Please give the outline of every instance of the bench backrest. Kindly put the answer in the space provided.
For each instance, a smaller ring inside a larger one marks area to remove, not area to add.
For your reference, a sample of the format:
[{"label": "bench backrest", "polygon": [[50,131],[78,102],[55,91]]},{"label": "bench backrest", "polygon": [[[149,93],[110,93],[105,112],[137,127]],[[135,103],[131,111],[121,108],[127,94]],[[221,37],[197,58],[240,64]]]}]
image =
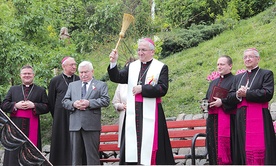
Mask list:
[{"label": "bench backrest", "polygon": [[[184,147],[190,148],[192,144],[192,138],[195,134],[200,133],[206,133],[206,121],[205,119],[201,119],[199,120],[191,120],[171,121],[167,121],[167,125],[170,138],[172,148],[186,148]],[[101,144],[100,145],[100,151],[119,151],[118,144],[118,125],[103,125],[102,128],[100,139]],[[201,139],[196,140],[196,147],[204,147],[205,145],[205,138]]]},{"label": "bench backrest", "polygon": [[[206,133],[206,121],[205,119],[201,119],[199,120],[190,120],[172,121],[168,121],[167,124],[168,130],[169,132],[169,136],[171,140],[171,144],[172,148],[191,148],[192,144],[192,140],[193,136],[199,133]],[[195,146],[198,147],[204,147],[205,145],[205,138],[201,139],[199,139],[195,142]]]}]

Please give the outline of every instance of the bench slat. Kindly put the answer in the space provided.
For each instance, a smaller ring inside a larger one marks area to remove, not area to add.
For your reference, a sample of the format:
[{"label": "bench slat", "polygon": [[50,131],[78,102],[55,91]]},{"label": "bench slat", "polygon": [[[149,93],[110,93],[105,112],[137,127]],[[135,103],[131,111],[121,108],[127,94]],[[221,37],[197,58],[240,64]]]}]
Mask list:
[{"label": "bench slat", "polygon": [[206,120],[204,119],[200,119],[198,120],[189,120],[173,121],[167,121],[167,125],[168,129],[173,128],[189,128],[206,126]]},{"label": "bench slat", "polygon": [[118,134],[103,134],[105,135],[101,135],[100,138],[100,142],[109,142],[116,141],[117,143],[118,139]]},{"label": "bench slat", "polygon": [[169,137],[172,138],[180,138],[193,137],[195,134],[200,133],[205,133],[206,131],[206,129],[199,129],[195,130],[170,130],[169,133]]},{"label": "bench slat", "polygon": [[102,127],[101,133],[102,131],[102,133],[111,132],[118,132],[118,125],[105,125],[103,126]]},{"label": "bench slat", "polygon": [[[192,140],[171,140],[171,144],[172,148],[190,148],[192,144]],[[100,144],[100,149],[98,150],[103,151],[119,151],[119,147],[118,149],[117,144],[118,146],[117,142],[113,142],[115,143],[105,144]],[[205,139],[200,139],[202,140],[197,140],[196,143],[196,147],[204,147],[205,145]]]},{"label": "bench slat", "polygon": [[[192,140],[171,140],[171,144],[172,148],[190,148],[192,145]],[[195,145],[197,146],[195,147],[204,147],[205,145],[205,139],[200,139],[202,140],[197,140]]]},{"label": "bench slat", "polygon": [[118,149],[118,144],[116,143],[112,143],[114,144],[100,144],[99,151],[120,151],[119,147]]}]

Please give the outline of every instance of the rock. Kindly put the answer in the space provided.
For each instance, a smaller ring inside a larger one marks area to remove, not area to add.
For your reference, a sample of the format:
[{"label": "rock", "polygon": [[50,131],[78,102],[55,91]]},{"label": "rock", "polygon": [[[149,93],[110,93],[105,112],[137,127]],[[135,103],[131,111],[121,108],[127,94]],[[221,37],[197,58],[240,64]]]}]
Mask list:
[{"label": "rock", "polygon": [[271,104],[270,107],[270,112],[276,112],[276,103],[275,102]]},{"label": "rock", "polygon": [[179,114],[176,119],[176,121],[183,120],[186,114],[184,113],[180,114]]},{"label": "rock", "polygon": [[[180,148],[178,152],[179,155],[187,155],[187,154],[191,154],[191,151],[190,148]],[[184,163],[186,163],[186,161],[187,159],[184,159],[182,160],[183,159],[179,160],[180,161]],[[178,160],[177,160],[178,161]]]},{"label": "rock", "polygon": [[183,120],[189,120],[193,119],[193,114],[189,114],[185,116]]},{"label": "rock", "polygon": [[42,152],[46,153],[50,153],[50,145],[45,145],[44,147],[43,145]]},{"label": "rock", "polygon": [[192,119],[194,120],[203,119],[204,118],[203,114],[197,114],[195,115],[194,115]]},{"label": "rock", "polygon": [[275,121],[276,119],[276,112],[270,112],[271,114],[272,120]]},{"label": "rock", "polygon": [[166,121],[174,121],[178,118],[174,117],[170,117],[166,118]]}]

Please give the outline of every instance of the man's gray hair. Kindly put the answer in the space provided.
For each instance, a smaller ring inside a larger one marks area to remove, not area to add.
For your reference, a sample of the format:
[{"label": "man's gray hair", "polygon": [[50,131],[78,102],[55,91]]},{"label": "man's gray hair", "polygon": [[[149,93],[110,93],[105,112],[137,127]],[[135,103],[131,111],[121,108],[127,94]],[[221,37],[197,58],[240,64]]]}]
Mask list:
[{"label": "man's gray hair", "polygon": [[78,69],[79,71],[80,69],[80,67],[88,66],[89,70],[92,71],[93,70],[93,66],[91,62],[87,61],[83,61],[79,64]]},{"label": "man's gray hair", "polygon": [[150,50],[155,50],[155,46],[151,43],[143,38],[142,38],[138,40],[138,44],[141,42],[147,42],[149,45]]},{"label": "man's gray hair", "polygon": [[253,52],[255,56],[260,57],[259,51],[255,48],[249,48],[245,50],[244,53],[250,51],[252,51]]}]

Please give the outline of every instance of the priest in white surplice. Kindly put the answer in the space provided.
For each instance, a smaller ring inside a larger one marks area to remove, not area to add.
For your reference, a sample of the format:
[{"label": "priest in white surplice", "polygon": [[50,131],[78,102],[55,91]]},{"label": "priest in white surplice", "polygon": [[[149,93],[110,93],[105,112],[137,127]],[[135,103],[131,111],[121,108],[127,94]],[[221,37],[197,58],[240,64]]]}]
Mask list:
[{"label": "priest in white surplice", "polygon": [[110,64],[107,69],[111,81],[118,83],[128,83],[128,93],[126,115],[124,121],[121,140],[120,160],[120,164],[131,164],[154,165],[171,165],[175,164],[170,143],[165,117],[161,103],[161,97],[165,96],[168,90],[168,66],[153,58],[155,50],[154,42],[149,38],[143,38],[138,41],[138,46],[137,53],[139,59],[133,62],[129,65],[121,70],[117,69],[118,51],[114,49],[110,54]]}]

